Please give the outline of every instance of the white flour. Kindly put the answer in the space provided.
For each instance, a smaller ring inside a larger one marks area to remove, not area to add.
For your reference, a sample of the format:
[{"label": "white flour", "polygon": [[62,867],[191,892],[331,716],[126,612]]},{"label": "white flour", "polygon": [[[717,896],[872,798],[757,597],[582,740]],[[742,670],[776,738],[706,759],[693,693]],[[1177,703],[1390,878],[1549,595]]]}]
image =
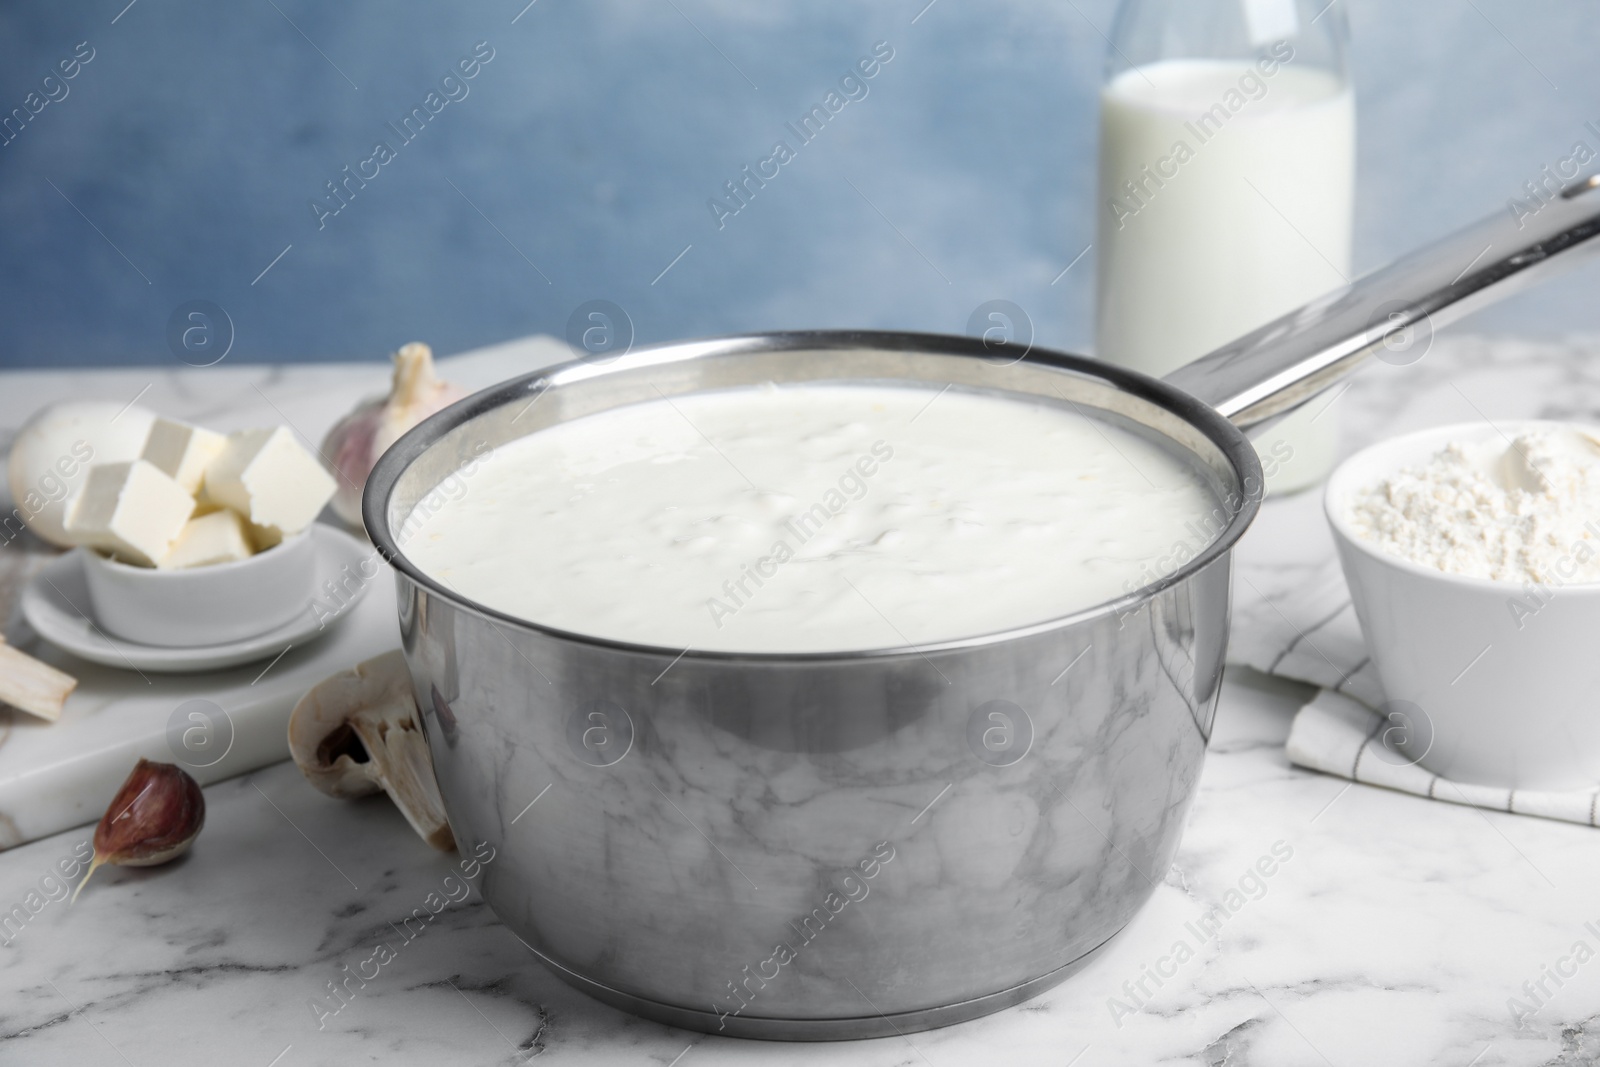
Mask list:
[{"label": "white flour", "polygon": [[1582,431],[1534,431],[1519,434],[1507,445],[1503,436],[1472,443],[1450,443],[1424,465],[1406,468],[1358,494],[1348,513],[1356,535],[1386,552],[1447,572],[1495,580],[1549,584],[1600,581],[1600,442]]}]

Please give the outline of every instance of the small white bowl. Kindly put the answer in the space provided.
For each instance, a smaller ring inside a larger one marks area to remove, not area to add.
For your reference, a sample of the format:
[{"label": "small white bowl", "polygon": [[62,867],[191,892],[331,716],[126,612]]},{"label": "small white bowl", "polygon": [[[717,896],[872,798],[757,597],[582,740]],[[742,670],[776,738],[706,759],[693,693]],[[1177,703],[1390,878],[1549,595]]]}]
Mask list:
[{"label": "small white bowl", "polygon": [[219,645],[245,639],[281,626],[306,609],[313,594],[316,571],[315,549],[309,531],[303,531],[244,560],[183,569],[161,570],[122,563],[89,549],[81,549],[84,575],[95,621],[113,636],[146,645],[171,647]]},{"label": "small white bowl", "polygon": [[1451,441],[1476,441],[1531,429],[1573,429],[1572,425],[1541,420],[1448,425],[1391,439],[1363,450],[1342,463],[1329,478],[1324,503],[1357,615],[1386,698],[1400,715],[1401,751],[1431,772],[1458,782],[1536,790],[1587,789],[1600,785],[1600,713],[1593,696],[1600,687],[1600,583],[1572,583],[1550,588],[1534,602],[1520,584],[1451,574],[1386,553],[1355,535],[1346,517],[1354,496],[1403,468],[1424,463]]}]

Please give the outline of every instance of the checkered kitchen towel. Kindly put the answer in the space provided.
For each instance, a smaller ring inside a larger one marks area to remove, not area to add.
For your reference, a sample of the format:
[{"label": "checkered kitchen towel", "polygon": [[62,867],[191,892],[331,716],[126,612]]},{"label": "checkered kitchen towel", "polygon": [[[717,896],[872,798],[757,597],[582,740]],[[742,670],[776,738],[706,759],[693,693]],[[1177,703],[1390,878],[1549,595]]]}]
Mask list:
[{"label": "checkered kitchen towel", "polygon": [[1364,642],[1337,559],[1325,557],[1312,564],[1269,567],[1241,566],[1236,591],[1236,616],[1230,644],[1230,660],[1261,671],[1317,685],[1322,691],[1296,714],[1285,748],[1291,763],[1340,777],[1444,801],[1595,826],[1600,788],[1558,792],[1521,791],[1450,781],[1412,764],[1383,743],[1386,729],[1404,729],[1404,722],[1378,713],[1385,701]]}]

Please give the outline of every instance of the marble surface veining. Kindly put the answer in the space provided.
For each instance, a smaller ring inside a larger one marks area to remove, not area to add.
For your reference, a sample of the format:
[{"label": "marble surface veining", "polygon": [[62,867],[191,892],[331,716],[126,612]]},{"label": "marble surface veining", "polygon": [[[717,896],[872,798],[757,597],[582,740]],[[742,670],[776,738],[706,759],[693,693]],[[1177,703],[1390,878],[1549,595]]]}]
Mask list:
[{"label": "marble surface veining", "polygon": [[[484,906],[467,857],[430,853],[384,799],[339,803],[313,792],[287,764],[208,787],[208,827],[190,856],[168,868],[98,871],[76,906],[54,898],[87,828],[36,841],[0,857],[0,1063],[261,1064],[419,1063],[726,1064],[1129,1064],[1582,1064],[1600,1059],[1600,840],[1591,829],[1429,802],[1290,768],[1281,745],[1306,689],[1238,671],[1224,685],[1201,783],[1178,854],[1147,905],[1110,949],[1068,982],[1012,1010],[945,1030],[838,1045],[767,1044],[703,1036],[633,1019],[572,991],[544,971]],[[1417,426],[1464,419],[1537,415],[1593,419],[1600,391],[1583,362],[1596,345],[1540,346],[1445,338],[1416,366],[1372,369],[1339,399],[1352,445],[1379,418]],[[1241,550],[1241,575],[1267,596],[1297,579],[1278,565],[1287,539],[1316,535],[1310,497],[1272,502]],[[332,999],[327,983],[348,983],[344,1001]],[[1241,580],[1237,598],[1244,611],[1252,594]]]}]

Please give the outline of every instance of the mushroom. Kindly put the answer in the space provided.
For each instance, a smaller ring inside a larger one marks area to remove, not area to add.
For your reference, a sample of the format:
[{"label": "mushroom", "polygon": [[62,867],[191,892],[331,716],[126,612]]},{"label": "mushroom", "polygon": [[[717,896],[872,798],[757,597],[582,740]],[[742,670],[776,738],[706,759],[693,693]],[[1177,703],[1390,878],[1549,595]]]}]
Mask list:
[{"label": "mushroom", "polygon": [[[24,522],[40,539],[59,547],[74,547],[63,529],[69,502],[84,480],[89,465],[131,461],[139,458],[156,416],[150,410],[118,400],[68,401],[39,410],[17,433],[10,446],[6,472],[15,508],[14,517]],[[2,528],[7,541],[17,535],[15,528]]]},{"label": "mushroom", "polygon": [[410,676],[402,654],[396,650],[363,662],[316,685],[296,704],[289,721],[289,744],[293,760],[314,787],[332,797],[346,799],[368,796],[381,789],[387,793],[416,832],[433,847],[445,851],[455,848],[423,736]]},{"label": "mushroom", "polygon": [[27,654],[13,648],[0,635],[0,702],[52,723],[59,720],[66,700],[78,683],[77,679]]}]

